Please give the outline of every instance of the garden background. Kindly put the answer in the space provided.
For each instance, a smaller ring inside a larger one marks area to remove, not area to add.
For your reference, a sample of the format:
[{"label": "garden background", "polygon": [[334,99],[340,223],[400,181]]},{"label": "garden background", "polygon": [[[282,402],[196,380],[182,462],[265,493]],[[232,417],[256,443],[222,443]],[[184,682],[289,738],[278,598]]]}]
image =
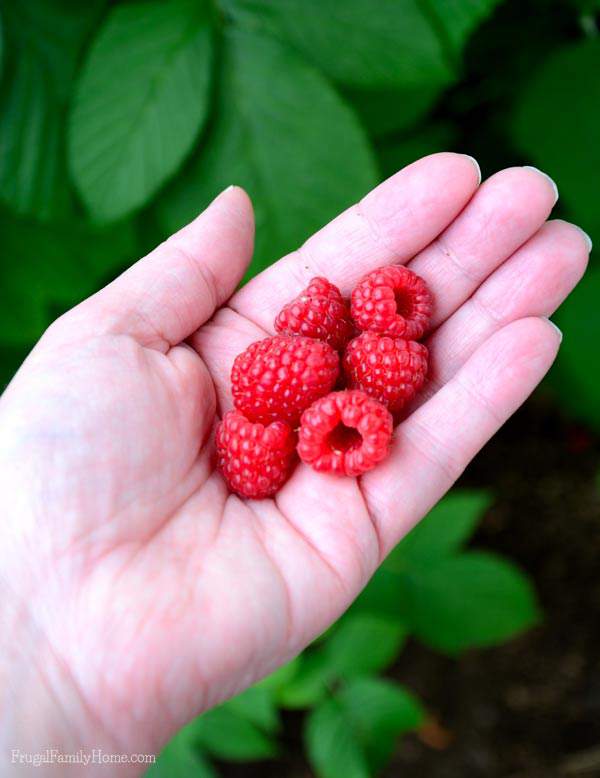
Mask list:
[{"label": "garden background", "polygon": [[[600,0],[156,0],[124,3],[95,0],[0,0],[0,388],[5,384],[51,320],[101,286],[187,221],[229,183],[244,185],[255,203],[257,228],[256,254],[249,274],[255,274],[400,167],[429,152],[455,149],[476,156],[486,176],[507,165],[534,164],[556,179],[561,195],[555,214],[580,224],[600,246]],[[400,544],[351,610],[298,659],[244,694],[193,722],[171,742],[149,774],[168,777],[361,778],[372,775],[441,778],[528,778],[600,774],[600,575],[600,270],[593,254],[588,276],[554,318],[566,334],[557,365],[538,392],[475,461],[452,493]]]}]

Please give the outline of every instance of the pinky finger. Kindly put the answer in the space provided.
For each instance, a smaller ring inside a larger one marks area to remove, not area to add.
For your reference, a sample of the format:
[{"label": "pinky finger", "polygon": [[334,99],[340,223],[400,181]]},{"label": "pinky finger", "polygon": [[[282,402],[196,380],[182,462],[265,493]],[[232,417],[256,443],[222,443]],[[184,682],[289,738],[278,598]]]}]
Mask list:
[{"label": "pinky finger", "polygon": [[481,345],[452,379],[398,427],[391,456],[375,470],[362,477],[362,489],[376,525],[384,553],[388,552],[443,495],[456,480],[474,456],[526,399],[542,379],[555,359],[561,339],[558,329],[546,319],[537,317],[517,320],[502,328]]}]

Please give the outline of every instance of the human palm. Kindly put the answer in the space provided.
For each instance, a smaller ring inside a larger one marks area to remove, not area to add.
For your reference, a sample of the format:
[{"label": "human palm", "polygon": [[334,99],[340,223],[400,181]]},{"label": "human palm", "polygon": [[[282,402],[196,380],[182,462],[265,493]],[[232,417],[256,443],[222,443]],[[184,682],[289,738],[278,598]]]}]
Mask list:
[{"label": "human palm", "polygon": [[[589,248],[580,230],[562,221],[545,222],[556,198],[551,182],[535,170],[512,167],[481,184],[471,159],[458,154],[437,154],[405,168],[230,298],[252,254],[253,226],[251,203],[240,188],[227,189],[201,216],[103,290],[61,318],[46,332],[0,401],[3,513],[0,579],[26,614],[19,619],[37,639],[36,655],[51,666],[53,694],[67,724],[71,704],[79,709],[78,740],[92,747],[99,732],[120,751],[157,750],[177,728],[199,712],[242,689],[295,655],[350,604],[386,554],[448,489],[472,457],[538,384],[554,359],[560,338],[546,320],[583,274]],[[229,494],[214,466],[213,433],[216,420],[231,404],[228,382],[232,359],[250,343],[273,332],[273,316],[315,275],[325,275],[346,293],[365,271],[394,262],[406,263],[426,279],[435,297],[433,330],[427,342],[431,353],[431,376],[421,398],[395,432],[390,458],[359,480],[318,474],[302,463],[273,500],[246,501]]]}]

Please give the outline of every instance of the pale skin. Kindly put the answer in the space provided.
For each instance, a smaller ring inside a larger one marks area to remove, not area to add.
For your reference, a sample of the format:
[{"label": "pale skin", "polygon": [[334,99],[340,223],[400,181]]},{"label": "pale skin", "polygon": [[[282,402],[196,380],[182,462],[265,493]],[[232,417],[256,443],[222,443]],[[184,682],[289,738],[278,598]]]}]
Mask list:
[{"label": "pale skin", "polygon": [[[347,608],[388,552],[451,486],[471,459],[541,381],[557,354],[561,336],[547,320],[583,275],[589,252],[587,237],[574,225],[548,218],[556,198],[552,183],[539,171],[516,167],[499,172],[480,185],[476,164],[467,156],[445,153],[424,158],[396,174],[238,292],[234,292],[251,259],[254,227],[251,203],[241,188],[228,189],[191,223],[101,291],[60,318],[46,332],[0,399],[0,751],[7,760],[13,748],[36,752],[54,746],[65,752],[100,747],[111,753],[155,753],[184,722],[256,681],[293,657]],[[432,361],[431,381],[405,421],[397,428],[389,459],[359,480],[318,474],[302,464],[273,500],[245,501],[229,493],[213,464],[214,420],[232,406],[227,377],[234,357],[250,343],[272,333],[275,313],[316,275],[325,275],[346,294],[364,272],[392,262],[405,263],[426,279],[436,300],[432,333],[427,339]],[[110,766],[111,775],[137,775],[141,768]],[[11,775],[31,768],[7,765]],[[82,772],[108,774],[100,765]]]}]

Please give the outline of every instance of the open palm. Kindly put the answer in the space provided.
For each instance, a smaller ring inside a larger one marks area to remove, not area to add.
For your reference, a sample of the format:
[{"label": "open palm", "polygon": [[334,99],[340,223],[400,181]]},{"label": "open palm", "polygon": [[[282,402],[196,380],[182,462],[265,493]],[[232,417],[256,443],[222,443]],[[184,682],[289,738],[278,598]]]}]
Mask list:
[{"label": "open palm", "polygon": [[[513,168],[494,175],[482,185],[470,157],[438,153],[401,171],[231,297],[252,256],[253,224],[251,204],[242,189],[230,188],[193,222],[111,284],[57,321],[36,347],[1,400],[3,490],[7,517],[1,529],[0,577],[26,605],[29,630],[37,636],[39,656],[56,668],[58,706],[69,719],[68,700],[78,699],[81,740],[94,743],[94,728],[126,752],[156,749],[190,717],[238,691],[292,657],[347,608],[386,554],[448,489],[472,457],[538,384],[556,356],[560,336],[544,318],[552,313],[583,274],[589,249],[580,230],[562,221],[545,222],[556,199],[551,181],[533,169]],[[273,316],[316,275],[325,275],[346,294],[363,273],[391,262],[406,263],[427,280],[435,299],[433,330],[427,342],[431,352],[432,374],[421,399],[395,433],[391,457],[360,480],[322,475],[301,464],[274,500],[244,501],[228,493],[214,466],[212,435],[216,418],[231,406],[228,375],[234,357],[250,343],[273,332]]]}]

